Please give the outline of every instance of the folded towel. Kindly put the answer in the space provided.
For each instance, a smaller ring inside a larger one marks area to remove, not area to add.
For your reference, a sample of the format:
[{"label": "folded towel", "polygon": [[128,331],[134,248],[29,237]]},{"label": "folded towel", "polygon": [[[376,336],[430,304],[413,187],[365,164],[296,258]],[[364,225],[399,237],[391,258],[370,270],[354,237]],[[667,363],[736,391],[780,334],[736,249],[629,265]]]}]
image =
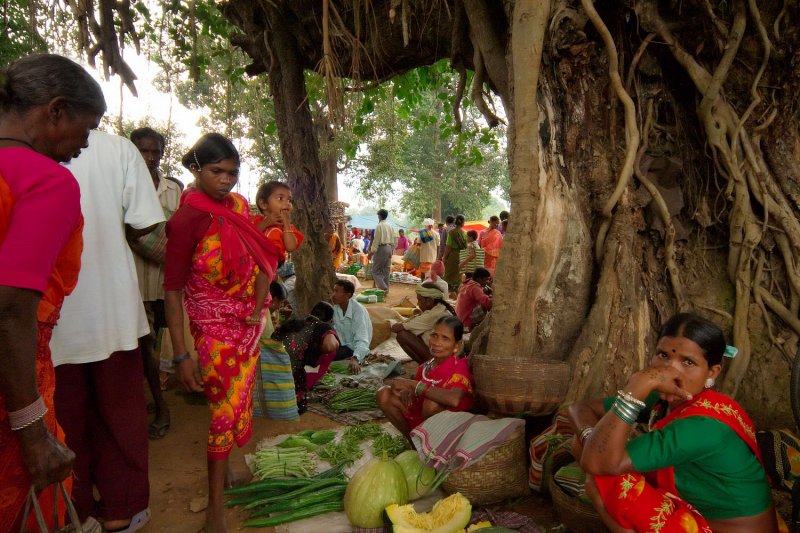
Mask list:
[{"label": "folded towel", "polygon": [[504,443],[517,428],[524,426],[524,420],[507,418],[493,420],[481,415],[476,415],[466,412],[458,412],[444,411],[429,418],[411,432],[411,438],[422,460],[430,466],[439,470],[445,468],[449,471],[463,470],[480,459],[488,452]]}]

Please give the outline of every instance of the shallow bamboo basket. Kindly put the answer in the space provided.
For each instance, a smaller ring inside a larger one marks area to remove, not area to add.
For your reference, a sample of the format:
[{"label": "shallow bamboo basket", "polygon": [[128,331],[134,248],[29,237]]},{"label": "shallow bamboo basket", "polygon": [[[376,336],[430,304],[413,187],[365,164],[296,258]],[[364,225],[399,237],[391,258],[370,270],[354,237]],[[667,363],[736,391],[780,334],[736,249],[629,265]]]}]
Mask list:
[{"label": "shallow bamboo basket", "polygon": [[492,503],[528,494],[527,473],[527,464],[524,433],[524,426],[516,429],[504,443],[489,452],[474,464],[463,470],[451,473],[441,487],[449,494],[459,492],[475,505]]},{"label": "shallow bamboo basket", "polygon": [[557,516],[567,530],[573,533],[608,533],[608,529],[603,523],[595,508],[579,499],[568,494],[555,482],[554,475],[561,467],[567,465],[573,460],[571,454],[565,454],[554,459],[549,476],[549,490]]},{"label": "shallow bamboo basket", "polygon": [[476,393],[485,403],[490,411],[506,415],[522,415],[539,416],[553,414],[565,399],[568,390],[570,373],[569,366],[563,361],[541,360],[520,356],[506,356],[474,355],[472,362],[476,385]]}]

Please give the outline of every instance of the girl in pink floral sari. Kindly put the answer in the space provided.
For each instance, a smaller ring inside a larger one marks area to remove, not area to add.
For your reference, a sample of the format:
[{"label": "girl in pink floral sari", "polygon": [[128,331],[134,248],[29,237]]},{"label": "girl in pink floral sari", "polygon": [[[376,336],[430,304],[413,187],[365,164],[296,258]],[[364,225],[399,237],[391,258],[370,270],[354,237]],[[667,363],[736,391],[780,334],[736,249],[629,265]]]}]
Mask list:
[{"label": "girl in pink floral sari", "polygon": [[[230,191],[238,180],[239,155],[229,140],[218,134],[209,134],[202,137],[181,161],[195,175],[196,183],[183,194],[180,206],[167,225],[168,239],[164,286],[167,321],[176,355],[173,361],[179,383],[188,391],[203,391],[208,399],[211,413],[207,452],[208,456],[209,500],[206,517],[206,532],[225,532],[222,495],[229,455],[234,442],[241,447],[251,436],[252,394],[258,357],[257,343],[263,327],[263,311],[268,299],[268,288],[280,253],[249,220],[249,206],[244,198]],[[183,331],[183,304],[190,319],[190,328],[198,354],[197,364],[188,356]]]}]

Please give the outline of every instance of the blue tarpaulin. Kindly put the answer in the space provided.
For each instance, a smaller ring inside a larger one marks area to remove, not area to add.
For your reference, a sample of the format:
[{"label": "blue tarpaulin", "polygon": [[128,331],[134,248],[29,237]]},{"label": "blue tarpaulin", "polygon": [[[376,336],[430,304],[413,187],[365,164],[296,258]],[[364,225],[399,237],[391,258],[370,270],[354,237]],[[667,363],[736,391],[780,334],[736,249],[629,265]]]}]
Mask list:
[{"label": "blue tarpaulin", "polygon": [[[358,214],[356,215],[348,215],[351,220],[347,222],[348,227],[363,229],[373,229],[377,226],[378,220],[377,215],[368,215]],[[403,229],[407,231],[414,229],[397,223],[393,221],[391,215],[390,215],[387,220],[390,225],[396,230],[399,229]]]}]

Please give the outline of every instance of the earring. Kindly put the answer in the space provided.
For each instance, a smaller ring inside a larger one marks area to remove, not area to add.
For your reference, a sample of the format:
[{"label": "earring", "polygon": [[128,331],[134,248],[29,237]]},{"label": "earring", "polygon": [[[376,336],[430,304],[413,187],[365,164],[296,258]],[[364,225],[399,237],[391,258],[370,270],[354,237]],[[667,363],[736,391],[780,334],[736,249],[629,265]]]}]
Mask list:
[{"label": "earring", "polygon": [[714,378],[710,377],[708,378],[707,378],[704,385],[706,389],[710,388],[714,386],[715,382]]}]

